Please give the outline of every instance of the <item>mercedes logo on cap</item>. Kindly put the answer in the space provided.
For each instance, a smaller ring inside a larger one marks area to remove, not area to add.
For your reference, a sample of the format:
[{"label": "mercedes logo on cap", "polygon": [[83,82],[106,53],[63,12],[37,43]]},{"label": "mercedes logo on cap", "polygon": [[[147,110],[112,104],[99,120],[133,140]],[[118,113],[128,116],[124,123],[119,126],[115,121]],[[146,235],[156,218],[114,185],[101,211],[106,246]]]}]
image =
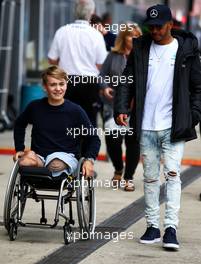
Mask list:
[{"label": "mercedes logo on cap", "polygon": [[156,18],[158,15],[158,11],[156,9],[152,9],[150,12],[150,17],[152,18]]}]

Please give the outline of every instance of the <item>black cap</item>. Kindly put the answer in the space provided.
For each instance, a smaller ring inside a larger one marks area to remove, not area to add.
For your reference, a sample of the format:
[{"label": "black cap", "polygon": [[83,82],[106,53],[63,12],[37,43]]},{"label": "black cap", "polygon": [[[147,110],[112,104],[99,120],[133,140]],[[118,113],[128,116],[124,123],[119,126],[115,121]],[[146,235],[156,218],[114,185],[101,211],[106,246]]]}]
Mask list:
[{"label": "black cap", "polygon": [[167,22],[172,20],[172,16],[171,11],[169,7],[165,5],[158,4],[153,6],[152,6],[147,9],[146,15],[147,17],[144,23],[148,25],[163,25]]}]

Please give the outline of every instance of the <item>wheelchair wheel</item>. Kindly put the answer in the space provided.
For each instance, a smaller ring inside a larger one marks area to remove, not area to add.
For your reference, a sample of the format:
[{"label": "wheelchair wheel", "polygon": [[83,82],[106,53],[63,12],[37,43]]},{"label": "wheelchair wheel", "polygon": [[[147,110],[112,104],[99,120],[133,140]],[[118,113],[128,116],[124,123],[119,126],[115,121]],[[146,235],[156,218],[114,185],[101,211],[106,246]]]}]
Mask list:
[{"label": "wheelchair wheel", "polygon": [[[28,186],[26,185],[22,185],[20,181],[21,177],[19,173],[19,167],[18,162],[16,162],[11,173],[6,192],[4,203],[4,225],[7,230],[9,234],[10,238],[16,238],[17,232],[17,226],[19,218],[19,204],[20,206],[20,217],[22,217],[24,210],[26,202],[26,194],[28,191]],[[13,240],[15,239],[10,239]]]},{"label": "wheelchair wheel", "polygon": [[71,226],[67,223],[65,223],[64,227],[63,225],[64,235],[64,243],[67,245],[72,242],[72,231]]},{"label": "wheelchair wheel", "polygon": [[14,221],[10,222],[9,235],[10,241],[14,241],[16,239],[17,235],[17,226],[18,228],[17,224],[14,219],[12,220]]},{"label": "wheelchair wheel", "polygon": [[76,188],[77,202],[77,211],[79,224],[81,232],[87,232],[88,234],[93,233],[95,228],[96,214],[96,206],[95,195],[94,182],[93,178],[88,179],[86,180],[81,171],[84,159],[83,159],[79,161],[77,173],[78,171],[77,180],[79,180],[79,187]]}]

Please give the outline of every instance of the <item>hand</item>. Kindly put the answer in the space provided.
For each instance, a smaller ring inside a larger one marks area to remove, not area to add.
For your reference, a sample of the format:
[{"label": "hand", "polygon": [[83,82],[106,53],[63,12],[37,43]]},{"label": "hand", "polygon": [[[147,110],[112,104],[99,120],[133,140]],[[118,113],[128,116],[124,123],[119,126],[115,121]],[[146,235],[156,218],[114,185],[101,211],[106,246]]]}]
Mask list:
[{"label": "hand", "polygon": [[104,89],[103,90],[103,94],[106,98],[107,99],[110,101],[112,101],[114,97],[114,90],[112,88],[108,87]]},{"label": "hand", "polygon": [[93,162],[89,160],[85,160],[82,167],[82,172],[85,177],[85,178],[92,177],[94,173],[94,167]]},{"label": "hand", "polygon": [[128,117],[128,115],[126,114],[120,114],[116,119],[117,124],[123,126],[127,126],[128,124],[128,122],[126,121]]},{"label": "hand", "polygon": [[16,153],[13,157],[13,161],[15,162],[25,154],[24,151],[20,151],[16,152]]}]

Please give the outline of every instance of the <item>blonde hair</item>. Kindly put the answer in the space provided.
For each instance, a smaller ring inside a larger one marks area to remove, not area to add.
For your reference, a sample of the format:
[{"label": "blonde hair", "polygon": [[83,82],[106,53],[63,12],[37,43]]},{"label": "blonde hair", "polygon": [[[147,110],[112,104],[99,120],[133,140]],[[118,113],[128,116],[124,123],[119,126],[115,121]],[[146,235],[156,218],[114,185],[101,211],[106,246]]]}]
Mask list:
[{"label": "blonde hair", "polygon": [[52,77],[59,80],[63,79],[67,81],[68,79],[67,73],[62,69],[55,65],[48,67],[47,69],[43,71],[42,76],[41,74],[43,84],[47,84],[48,78],[48,76]]},{"label": "blonde hair", "polygon": [[115,42],[114,48],[110,49],[114,52],[118,52],[117,53],[123,54],[125,50],[126,38],[132,36],[132,32],[133,30],[139,35],[135,37],[138,37],[142,35],[142,32],[138,24],[130,22],[130,23],[125,24],[125,27],[120,30],[116,39]]}]

